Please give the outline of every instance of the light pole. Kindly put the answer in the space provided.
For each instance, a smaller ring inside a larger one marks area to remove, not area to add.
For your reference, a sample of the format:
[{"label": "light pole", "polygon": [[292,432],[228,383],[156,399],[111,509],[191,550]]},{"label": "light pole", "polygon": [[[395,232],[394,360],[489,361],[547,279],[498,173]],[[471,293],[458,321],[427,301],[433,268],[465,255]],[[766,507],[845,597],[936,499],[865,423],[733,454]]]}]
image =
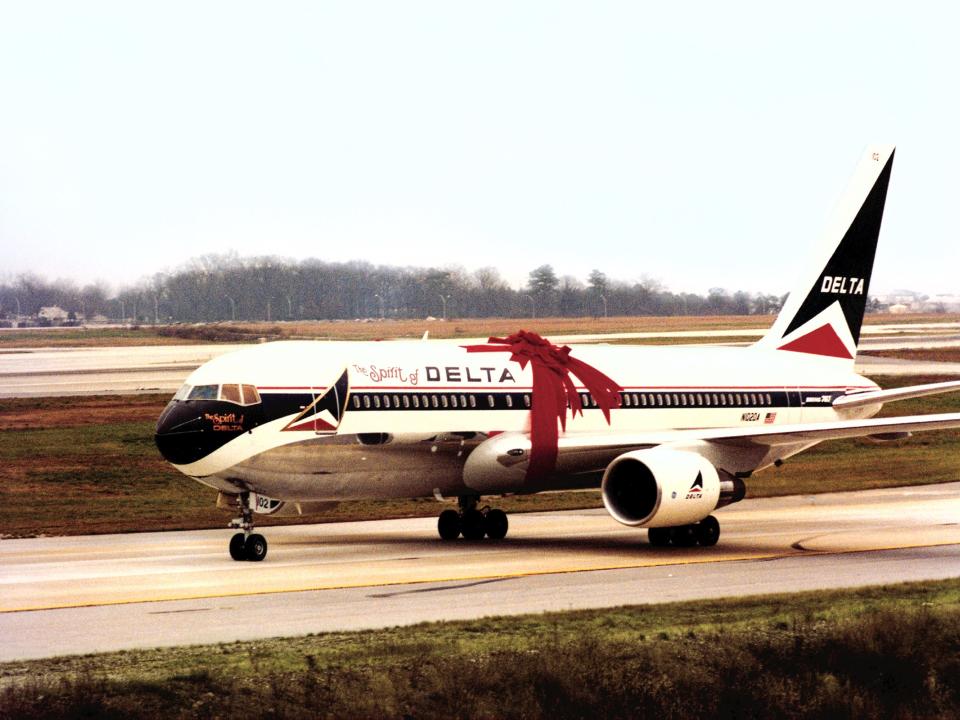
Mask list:
[{"label": "light pole", "polygon": [[529,299],[531,303],[531,315],[532,319],[536,319],[535,306],[535,301],[532,295],[526,293],[525,297]]},{"label": "light pole", "polygon": [[267,319],[266,317],[267,322],[271,322],[271,309],[272,297],[268,297],[267,302]]},{"label": "light pole", "polygon": [[235,303],[234,299],[230,296],[226,296],[230,303],[231,307],[231,321],[236,321],[235,308]]},{"label": "light pole", "polygon": [[120,320],[122,325],[125,321],[125,306],[124,301],[120,298],[119,302],[121,306],[121,316]]},{"label": "light pole", "polygon": [[383,320],[384,318],[384,300],[382,296],[375,293],[374,296],[378,301],[379,307],[379,311],[380,319]]},{"label": "light pole", "polygon": [[285,296],[287,301],[288,307],[288,319],[292,319],[292,301],[290,296],[288,295],[289,296]]},{"label": "light pole", "polygon": [[442,302],[442,318],[445,322],[447,318],[447,301],[450,297],[450,295],[446,295],[440,294],[440,298]]},{"label": "light pole", "polygon": [[153,296],[154,304],[154,325],[158,325],[158,298],[156,294]]},{"label": "light pole", "polygon": [[19,299],[16,295],[15,300],[17,308],[16,320],[19,324],[19,320],[21,315],[21,307]]},{"label": "light pole", "polygon": [[607,319],[607,300],[605,296],[601,294],[600,296],[603,303],[604,313],[604,318]]}]

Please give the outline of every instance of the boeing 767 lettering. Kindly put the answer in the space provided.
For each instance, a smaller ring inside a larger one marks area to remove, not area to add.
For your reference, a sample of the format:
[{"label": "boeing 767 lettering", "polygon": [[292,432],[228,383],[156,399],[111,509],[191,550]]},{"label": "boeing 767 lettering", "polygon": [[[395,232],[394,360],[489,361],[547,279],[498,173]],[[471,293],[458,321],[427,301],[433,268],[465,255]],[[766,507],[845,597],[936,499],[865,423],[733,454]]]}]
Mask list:
[{"label": "boeing 767 lettering", "polygon": [[192,373],[158,419],[155,442],[163,456],[183,473],[220,491],[220,500],[238,508],[229,552],[235,560],[263,560],[268,542],[254,530],[255,514],[297,512],[309,504],[367,498],[458,497],[459,509],[440,512],[437,528],[442,539],[503,539],[509,527],[501,509],[479,509],[480,497],[600,487],[605,507],[617,522],[646,529],[652,545],[715,545],[721,532],[713,510],[742,499],[750,475],[825,440],[865,436],[885,441],[920,431],[960,427],[960,413],[873,419],[885,402],[960,389],[960,381],[885,390],[855,372],[854,366],[894,154],[893,146],[869,148],[779,316],[762,340],[749,347],[698,347],[556,346],[530,331],[467,346],[428,341],[367,342],[277,342],[254,346],[215,358]]}]

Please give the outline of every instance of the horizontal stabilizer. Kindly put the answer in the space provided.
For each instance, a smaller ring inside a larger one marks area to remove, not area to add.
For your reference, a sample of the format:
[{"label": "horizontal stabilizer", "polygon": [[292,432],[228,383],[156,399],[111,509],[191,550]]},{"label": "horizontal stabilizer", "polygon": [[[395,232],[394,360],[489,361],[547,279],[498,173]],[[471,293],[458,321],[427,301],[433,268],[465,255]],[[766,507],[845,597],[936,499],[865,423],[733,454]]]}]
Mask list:
[{"label": "horizontal stabilizer", "polygon": [[850,409],[883,403],[920,397],[956,391],[960,390],[960,380],[911,386],[900,388],[852,393],[835,399],[832,404],[835,409]]}]

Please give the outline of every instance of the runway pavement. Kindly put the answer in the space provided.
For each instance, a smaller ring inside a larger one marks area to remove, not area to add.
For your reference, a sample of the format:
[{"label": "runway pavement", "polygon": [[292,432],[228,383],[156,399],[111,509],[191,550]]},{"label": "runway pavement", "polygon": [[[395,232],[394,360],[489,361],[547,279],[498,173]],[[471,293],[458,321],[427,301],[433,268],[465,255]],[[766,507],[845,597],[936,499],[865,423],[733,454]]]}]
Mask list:
[{"label": "runway pavement", "polygon": [[[132,347],[50,348],[29,348],[0,351],[0,398],[18,397],[64,396],[94,394],[174,393],[192,370],[215,356],[243,347],[242,345],[210,344]],[[861,351],[915,348],[941,348],[960,347],[960,323],[926,323],[916,324],[865,326],[860,346]],[[766,328],[753,329],[564,335],[551,337],[556,342],[569,343],[645,339],[680,340],[698,338],[711,338],[722,344],[725,338],[740,336],[762,336]],[[858,359],[858,371],[871,375],[915,373],[960,375],[960,363],[925,363],[910,368],[897,360],[863,357]],[[472,339],[459,338],[434,342],[484,342],[483,338]]]},{"label": "runway pavement", "polygon": [[263,563],[233,562],[227,552],[228,530],[0,540],[0,661],[133,648],[228,641],[509,614],[866,585],[960,576],[960,483],[946,485],[745,501],[716,512],[724,531],[716,548],[662,549],[647,545],[644,532],[618,525],[602,510],[512,515],[509,538],[501,542],[442,542],[436,538],[433,518],[266,528],[270,551]]}]

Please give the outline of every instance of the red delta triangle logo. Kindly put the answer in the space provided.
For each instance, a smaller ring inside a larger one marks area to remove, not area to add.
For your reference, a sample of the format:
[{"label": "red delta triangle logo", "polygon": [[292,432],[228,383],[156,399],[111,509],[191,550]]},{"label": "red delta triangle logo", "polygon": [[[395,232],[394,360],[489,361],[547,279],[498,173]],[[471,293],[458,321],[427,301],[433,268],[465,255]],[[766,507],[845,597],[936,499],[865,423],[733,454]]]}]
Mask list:
[{"label": "red delta triangle logo", "polygon": [[345,369],[339,380],[333,385],[321,393],[315,394],[313,402],[305,407],[302,412],[283,428],[284,431],[311,431],[317,433],[334,434],[339,426],[346,403],[348,387],[348,375]]},{"label": "red delta triangle logo", "polygon": [[694,482],[688,492],[685,499],[689,500],[692,499],[700,499],[703,494],[703,485],[702,472],[699,472]]},{"label": "red delta triangle logo", "polygon": [[819,328],[778,348],[782,350],[847,359],[854,358],[830,324],[825,324]]}]

